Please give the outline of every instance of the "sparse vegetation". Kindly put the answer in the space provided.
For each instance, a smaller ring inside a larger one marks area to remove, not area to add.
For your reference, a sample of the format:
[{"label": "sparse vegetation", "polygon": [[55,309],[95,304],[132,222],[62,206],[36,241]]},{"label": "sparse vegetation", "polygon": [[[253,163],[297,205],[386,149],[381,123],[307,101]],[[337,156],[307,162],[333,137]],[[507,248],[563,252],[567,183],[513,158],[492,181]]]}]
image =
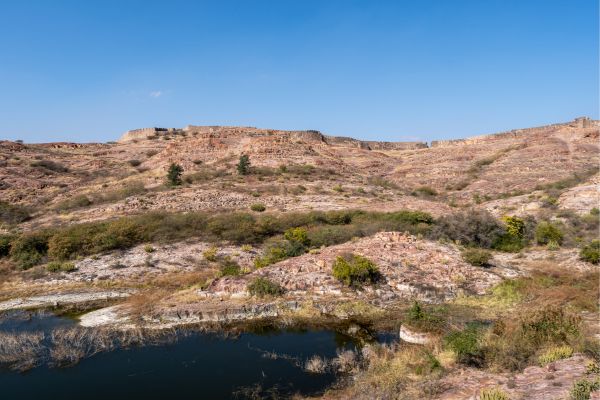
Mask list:
[{"label": "sparse vegetation", "polygon": [[69,169],[63,165],[57,162],[49,160],[40,160],[31,163],[32,168],[33,167],[42,168],[51,171],[59,173],[65,173],[69,171]]},{"label": "sparse vegetation", "polygon": [[502,390],[498,388],[487,388],[481,390],[479,397],[480,400],[510,400],[510,398],[508,394]]},{"label": "sparse vegetation", "polygon": [[573,356],[573,348],[567,345],[561,346],[555,346],[550,348],[543,353],[538,358],[540,365],[544,366],[548,364],[558,360],[567,358]]},{"label": "sparse vegetation", "polygon": [[584,378],[576,381],[570,391],[570,400],[590,400],[592,392],[600,390],[600,379],[596,378],[591,380]]},{"label": "sparse vegetation", "polygon": [[471,210],[466,212],[461,212],[442,217],[438,220],[431,233],[432,238],[450,240],[467,246],[487,248],[491,248],[506,232],[505,228],[487,211],[475,210]]}]

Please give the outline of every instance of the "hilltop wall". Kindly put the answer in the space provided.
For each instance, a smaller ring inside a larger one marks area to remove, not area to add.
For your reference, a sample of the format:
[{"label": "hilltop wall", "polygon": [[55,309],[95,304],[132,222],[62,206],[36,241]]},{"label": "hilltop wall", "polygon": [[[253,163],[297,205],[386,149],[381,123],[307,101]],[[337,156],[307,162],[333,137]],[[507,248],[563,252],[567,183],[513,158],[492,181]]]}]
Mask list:
[{"label": "hilltop wall", "polygon": [[451,147],[476,144],[481,143],[486,143],[509,139],[513,139],[517,140],[530,138],[534,136],[546,135],[560,128],[574,128],[585,129],[589,128],[600,127],[600,121],[595,120],[585,117],[579,117],[570,122],[553,124],[530,128],[518,129],[502,132],[476,136],[463,139],[445,140],[431,141],[431,147]]}]

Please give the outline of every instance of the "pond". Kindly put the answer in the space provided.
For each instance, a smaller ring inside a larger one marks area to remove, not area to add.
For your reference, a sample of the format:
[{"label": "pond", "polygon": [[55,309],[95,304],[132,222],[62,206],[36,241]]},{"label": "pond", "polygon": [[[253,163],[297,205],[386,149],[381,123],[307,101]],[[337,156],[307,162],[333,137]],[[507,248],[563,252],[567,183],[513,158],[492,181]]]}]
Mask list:
[{"label": "pond", "polygon": [[[302,368],[307,359],[315,355],[328,358],[335,357],[337,351],[344,349],[355,349],[357,345],[351,337],[329,330],[269,330],[259,333],[244,333],[233,338],[215,334],[197,333],[184,335],[171,344],[126,348],[96,355],[67,368],[53,368],[41,366],[23,373],[6,370],[0,370],[1,399],[8,399],[110,399],[156,399],[179,398],[204,399],[285,398],[297,393],[304,395],[319,394],[336,381],[335,373],[314,374],[307,372]],[[20,316],[0,322],[0,331],[30,329],[36,327],[44,331],[72,323],[70,319],[35,313],[28,318]],[[389,341],[393,337],[389,335],[381,335],[378,340]]]}]

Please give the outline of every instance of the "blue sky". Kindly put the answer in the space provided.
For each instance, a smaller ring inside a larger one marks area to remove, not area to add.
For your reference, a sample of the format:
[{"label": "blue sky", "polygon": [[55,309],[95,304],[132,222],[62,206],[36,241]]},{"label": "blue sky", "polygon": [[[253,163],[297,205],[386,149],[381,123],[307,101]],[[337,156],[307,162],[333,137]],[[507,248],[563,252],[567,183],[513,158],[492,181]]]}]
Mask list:
[{"label": "blue sky", "polygon": [[372,0],[118,1],[66,1],[0,0],[0,139],[20,139],[30,142],[60,141],[108,141],[117,138],[124,130],[149,126],[181,127],[187,124],[206,125],[238,125],[285,129],[316,129],[328,134],[380,140],[426,140],[453,138],[568,120],[584,114],[598,119],[598,0]]}]

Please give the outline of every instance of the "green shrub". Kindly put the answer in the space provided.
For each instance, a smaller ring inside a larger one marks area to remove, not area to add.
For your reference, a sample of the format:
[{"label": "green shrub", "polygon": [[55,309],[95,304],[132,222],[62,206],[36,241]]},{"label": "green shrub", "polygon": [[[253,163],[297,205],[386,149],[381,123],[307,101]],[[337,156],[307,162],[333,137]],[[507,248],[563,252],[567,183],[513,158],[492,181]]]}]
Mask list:
[{"label": "green shrub", "polygon": [[264,204],[260,203],[254,203],[256,204],[252,204],[250,207],[251,210],[257,212],[262,212],[266,210],[266,206]]},{"label": "green shrub", "polygon": [[558,226],[550,222],[546,221],[541,221],[538,225],[535,232],[535,237],[538,244],[547,244],[551,241],[555,241],[556,243],[561,244],[563,239],[563,234]]},{"label": "green shrub", "polygon": [[10,204],[4,201],[0,201],[0,222],[11,224],[17,224],[26,221],[31,218],[28,209],[22,206]]},{"label": "green shrub", "polygon": [[414,329],[424,332],[440,332],[444,324],[444,320],[442,317],[424,309],[418,301],[414,301],[412,305],[409,309],[403,321],[403,324],[407,325]]},{"label": "green shrub", "polygon": [[437,222],[432,230],[431,235],[434,239],[444,239],[459,242],[466,246],[489,248],[503,235],[506,234],[506,230],[489,212],[481,210],[472,210],[465,212],[461,212],[441,217]]},{"label": "green shrub", "polygon": [[593,264],[598,264],[600,261],[600,240],[595,240],[590,241],[591,242],[583,247],[580,252],[580,259],[589,262]]},{"label": "green shrub", "polygon": [[306,248],[301,243],[293,241],[286,240],[284,241],[276,241],[267,245],[264,255],[255,259],[254,262],[256,268],[261,268],[273,264],[291,257],[295,257],[303,254],[306,252]]},{"label": "green shrub", "polygon": [[477,324],[469,324],[466,328],[460,331],[451,332],[444,337],[444,343],[445,347],[451,350],[456,354],[458,361],[464,364],[478,366],[482,365],[484,357],[480,341],[480,338],[482,334],[482,328]]},{"label": "green shrub", "polygon": [[48,263],[46,267],[46,270],[50,272],[71,272],[75,270],[76,270],[76,268],[74,264],[69,262],[60,262],[55,261]]},{"label": "green shrub", "polygon": [[334,277],[346,285],[353,287],[359,287],[365,284],[375,283],[380,277],[379,271],[376,265],[368,259],[362,256],[353,254],[344,257],[338,256],[333,264],[332,270]]},{"label": "green shrub", "polygon": [[550,348],[538,357],[538,360],[541,366],[544,366],[555,361],[562,359],[568,358],[572,356],[574,351],[572,347],[567,345],[560,346],[554,346]]},{"label": "green shrub", "polygon": [[153,253],[155,250],[153,246],[148,244],[144,246],[144,251],[147,253]]},{"label": "green shrub", "polygon": [[220,272],[221,272],[221,276],[236,276],[240,275],[241,271],[241,268],[238,263],[234,261],[229,258],[225,258],[221,263]]},{"label": "green shrub", "polygon": [[590,210],[589,214],[593,216],[597,216],[600,215],[600,209],[596,207],[595,207]]},{"label": "green shrub", "polygon": [[508,394],[502,390],[498,388],[485,388],[480,391],[479,399],[482,400],[510,400],[510,398]]},{"label": "green shrub", "polygon": [[0,235],[0,258],[8,256],[10,254],[11,244],[11,242],[16,238],[12,235]]},{"label": "green shrub", "polygon": [[302,227],[298,227],[296,228],[290,228],[284,232],[284,238],[291,242],[296,242],[304,246],[310,245],[310,241],[308,237],[308,234],[306,229]]},{"label": "green shrub", "polygon": [[524,237],[525,233],[526,225],[524,220],[518,217],[514,216],[504,216],[502,219],[506,226],[506,230],[508,234],[514,237],[521,239]]},{"label": "green shrub", "polygon": [[252,282],[248,284],[247,289],[249,293],[253,296],[261,297],[270,296],[279,296],[284,294],[285,290],[278,284],[273,282],[267,278],[257,277]]},{"label": "green shrub", "polygon": [[474,266],[484,266],[488,265],[489,260],[492,258],[492,254],[486,250],[474,248],[468,248],[463,251],[462,254],[463,259],[468,263]]},{"label": "green shrub", "polygon": [[514,253],[518,252],[524,248],[524,241],[520,238],[507,233],[499,236],[492,244],[492,248],[499,251]]},{"label": "green shrub", "polygon": [[181,176],[183,172],[183,166],[182,168],[179,164],[173,163],[169,166],[167,173],[167,183],[172,186],[177,186],[182,184]]},{"label": "green shrub", "polygon": [[239,161],[237,165],[237,170],[240,175],[248,175],[250,172],[250,164],[251,166],[249,155],[245,154],[242,154],[239,159]]},{"label": "green shrub", "polygon": [[600,390],[600,379],[596,378],[593,380],[589,380],[584,378],[579,380],[574,383],[570,391],[570,400],[590,400],[592,392]]},{"label": "green shrub", "polygon": [[40,263],[46,255],[48,250],[48,238],[49,234],[45,231],[40,233],[32,233],[23,235],[11,242],[10,257],[21,269],[28,269]]}]

